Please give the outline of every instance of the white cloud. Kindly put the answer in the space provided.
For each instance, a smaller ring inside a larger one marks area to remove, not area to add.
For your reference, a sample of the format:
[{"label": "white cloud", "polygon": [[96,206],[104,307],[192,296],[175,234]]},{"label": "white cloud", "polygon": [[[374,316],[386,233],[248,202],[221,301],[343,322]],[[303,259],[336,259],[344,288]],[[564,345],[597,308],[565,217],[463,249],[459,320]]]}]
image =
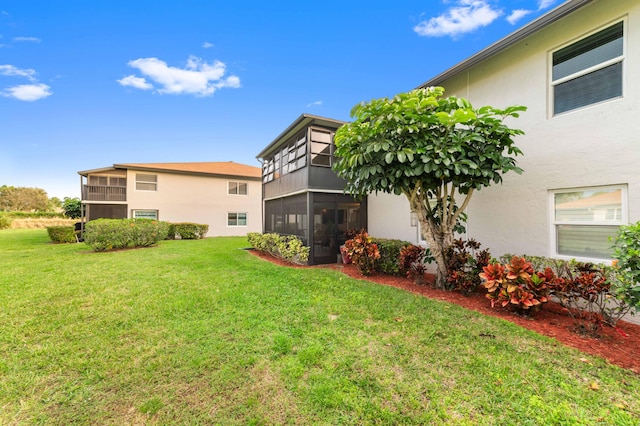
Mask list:
[{"label": "white cloud", "polygon": [[518,10],[513,10],[509,16],[506,19],[512,26],[525,16],[531,13],[533,11],[529,10],[521,9],[516,9]]},{"label": "white cloud", "polygon": [[538,0],[538,6],[539,10],[545,9],[551,6],[556,3],[556,0]]},{"label": "white cloud", "polygon": [[315,101],[310,103],[306,105],[306,107],[321,106],[322,106],[323,103],[320,99],[319,101]]},{"label": "white cloud", "polygon": [[213,44],[209,42],[204,42],[202,46],[204,48],[208,48],[206,49],[214,47],[214,44]]},{"label": "white cloud", "polygon": [[471,32],[479,28],[490,24],[502,14],[501,10],[492,7],[487,0],[457,0],[455,6],[451,7],[444,13],[427,21],[421,22],[413,28],[415,32],[422,36],[438,37],[443,36],[449,36],[454,37],[466,33]]},{"label": "white cloud", "polygon": [[[143,75],[156,84],[155,88],[159,94],[192,94],[198,96],[210,96],[219,88],[240,88],[240,80],[236,75],[223,78],[226,71],[226,65],[220,61],[208,63],[193,55],[188,58],[185,68],[170,67],[166,62],[156,58],[142,58],[130,61],[128,65],[139,70]],[[149,84],[146,79],[132,76],[118,81],[122,84],[122,80],[127,80],[129,86],[138,87],[130,83],[135,81],[139,84],[144,83]],[[139,78],[133,81],[132,78]],[[149,88],[145,86],[140,88]]]},{"label": "white cloud", "polygon": [[41,41],[41,39],[36,37],[14,37],[13,40],[15,42],[29,42],[40,43]]},{"label": "white cloud", "polygon": [[32,102],[41,99],[45,98],[53,94],[50,90],[50,86],[43,84],[28,84],[26,85],[20,85],[8,88],[1,92],[0,95],[7,97],[12,97],[19,100]]},{"label": "white cloud", "polygon": [[33,82],[37,81],[36,80],[35,75],[36,75],[36,71],[32,69],[20,69],[12,65],[0,65],[0,75],[11,76],[24,77],[28,79]]},{"label": "white cloud", "polygon": [[9,16],[9,13],[3,10],[1,12],[0,10],[0,14],[7,16]]},{"label": "white cloud", "polygon": [[154,87],[143,78],[137,77],[134,75],[130,75],[128,76],[116,81],[123,86],[128,86],[136,88],[143,90],[148,90]]}]

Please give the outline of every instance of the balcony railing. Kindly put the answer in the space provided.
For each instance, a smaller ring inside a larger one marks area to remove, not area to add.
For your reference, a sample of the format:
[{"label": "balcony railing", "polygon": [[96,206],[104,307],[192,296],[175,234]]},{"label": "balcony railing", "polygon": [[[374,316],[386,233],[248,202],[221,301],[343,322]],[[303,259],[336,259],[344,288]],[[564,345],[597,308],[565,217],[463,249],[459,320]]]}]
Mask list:
[{"label": "balcony railing", "polygon": [[86,201],[126,201],[126,187],[112,186],[83,185],[82,199]]}]

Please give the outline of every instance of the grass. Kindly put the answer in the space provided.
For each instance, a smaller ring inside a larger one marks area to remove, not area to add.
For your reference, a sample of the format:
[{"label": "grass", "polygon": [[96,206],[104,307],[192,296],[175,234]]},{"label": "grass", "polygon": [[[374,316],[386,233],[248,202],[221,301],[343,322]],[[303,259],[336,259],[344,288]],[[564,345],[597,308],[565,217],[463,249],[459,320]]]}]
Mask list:
[{"label": "grass", "polygon": [[510,323],[391,288],[349,278],[329,269],[296,269],[276,266],[238,249],[248,245],[243,238],[217,238],[187,241],[165,241],[153,248],[92,254],[84,244],[50,245],[45,230],[0,230],[0,424],[458,424],[462,425],[495,424],[637,425],[640,421],[640,378],[632,373],[586,355]]}]

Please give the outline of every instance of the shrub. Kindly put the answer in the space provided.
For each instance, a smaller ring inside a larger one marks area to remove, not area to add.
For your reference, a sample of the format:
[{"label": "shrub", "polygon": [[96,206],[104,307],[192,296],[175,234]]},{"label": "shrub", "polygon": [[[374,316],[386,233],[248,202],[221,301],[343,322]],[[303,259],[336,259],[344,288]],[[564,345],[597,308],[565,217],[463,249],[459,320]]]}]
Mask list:
[{"label": "shrub", "polygon": [[169,226],[167,238],[170,239],[175,239],[178,237],[181,239],[200,239],[204,238],[209,229],[209,225],[205,224],[200,224],[194,223],[184,222],[182,223],[170,223]]},{"label": "shrub", "polygon": [[411,245],[409,242],[393,239],[372,238],[373,243],[377,245],[380,253],[380,257],[376,265],[376,270],[382,273],[395,276],[403,275],[405,272],[400,269],[399,261],[400,253],[403,247]]},{"label": "shrub", "polygon": [[346,252],[361,274],[366,276],[372,274],[376,268],[376,262],[380,257],[380,253],[377,245],[373,241],[366,231],[361,231],[352,239],[346,241],[345,246]]},{"label": "shrub", "polygon": [[53,243],[73,243],[77,242],[76,233],[74,226],[51,226],[46,228],[49,236]]},{"label": "shrub", "polygon": [[615,278],[612,288],[612,292],[615,297],[624,302],[632,308],[634,313],[640,312],[640,221],[633,224],[620,227],[613,245],[613,251]]},{"label": "shrub", "polygon": [[479,276],[486,281],[484,285],[488,291],[487,297],[491,300],[492,307],[499,303],[502,307],[509,307],[520,313],[528,312],[533,308],[537,308],[548,301],[549,283],[557,277],[549,267],[544,273],[535,273],[531,264],[523,257],[514,256],[508,265],[504,266],[499,263],[494,263],[484,267],[482,272]]},{"label": "shrub", "polygon": [[271,233],[267,233],[263,234],[259,233],[249,233],[248,238],[249,242],[253,248],[259,251],[276,255],[277,251],[277,245],[280,238],[280,234]]},{"label": "shrub", "polygon": [[302,264],[306,264],[310,253],[310,248],[304,245],[301,239],[295,236],[283,236],[273,233],[268,233],[264,234],[253,232],[247,234],[249,244],[255,249],[262,252],[267,253],[291,263]]},{"label": "shrub", "polygon": [[166,238],[168,230],[168,223],[151,219],[99,219],[88,222],[85,226],[84,241],[96,251],[101,251],[126,248],[131,247],[145,247],[157,244],[161,240]]},{"label": "shrub", "polygon": [[0,229],[6,229],[10,228],[13,221],[10,217],[4,214],[0,214]]},{"label": "shrub", "polygon": [[277,250],[279,257],[288,262],[299,264],[303,264],[307,262],[310,250],[310,248],[305,246],[299,238],[295,236],[281,236],[276,243]]},{"label": "shrub", "polygon": [[430,254],[430,250],[424,247],[410,244],[402,248],[399,255],[398,266],[400,271],[405,274],[408,278],[413,279],[416,284],[423,284],[424,280],[424,275],[426,271],[426,267],[425,262],[430,263],[434,260]]},{"label": "shrub", "polygon": [[483,272],[483,268],[489,264],[491,257],[488,249],[480,250],[481,244],[473,239],[465,241],[459,239],[454,241],[453,245],[449,247],[445,250],[445,257],[447,264],[448,275],[447,276],[448,288],[459,291],[466,295],[468,295],[475,291],[482,282],[479,274]]},{"label": "shrub", "polygon": [[611,298],[611,268],[592,264],[572,261],[564,264],[559,275],[563,275],[551,285],[551,292],[574,320],[577,331],[593,336],[598,336],[603,324],[615,325],[621,316],[627,313],[630,307],[626,305],[622,306]]},{"label": "shrub", "polygon": [[166,239],[169,226],[167,222],[158,221],[153,219],[128,219],[129,223],[131,239],[131,247],[146,247],[154,245],[160,241]]},{"label": "shrub", "polygon": [[[557,277],[557,281],[550,286],[550,292],[557,300],[575,320],[576,329],[591,335],[596,335],[603,324],[615,327],[616,323],[633,308],[630,302],[632,297],[625,297],[626,290],[619,286],[619,271],[616,265],[612,267],[604,264],[585,263],[572,260],[555,259],[537,256],[526,256],[536,270],[543,270],[550,268]],[[502,261],[511,257],[511,254],[500,257]],[[614,261],[614,265],[618,262]]]}]

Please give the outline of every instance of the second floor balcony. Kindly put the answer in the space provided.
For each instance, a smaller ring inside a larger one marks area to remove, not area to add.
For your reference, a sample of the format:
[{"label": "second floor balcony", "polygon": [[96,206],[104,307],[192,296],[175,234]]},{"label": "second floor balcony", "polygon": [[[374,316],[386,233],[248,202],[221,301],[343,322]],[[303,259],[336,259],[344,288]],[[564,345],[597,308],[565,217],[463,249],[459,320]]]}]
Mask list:
[{"label": "second floor balcony", "polygon": [[82,190],[82,201],[120,201],[125,202],[127,201],[126,194],[126,186],[111,186],[89,185],[83,185]]}]

